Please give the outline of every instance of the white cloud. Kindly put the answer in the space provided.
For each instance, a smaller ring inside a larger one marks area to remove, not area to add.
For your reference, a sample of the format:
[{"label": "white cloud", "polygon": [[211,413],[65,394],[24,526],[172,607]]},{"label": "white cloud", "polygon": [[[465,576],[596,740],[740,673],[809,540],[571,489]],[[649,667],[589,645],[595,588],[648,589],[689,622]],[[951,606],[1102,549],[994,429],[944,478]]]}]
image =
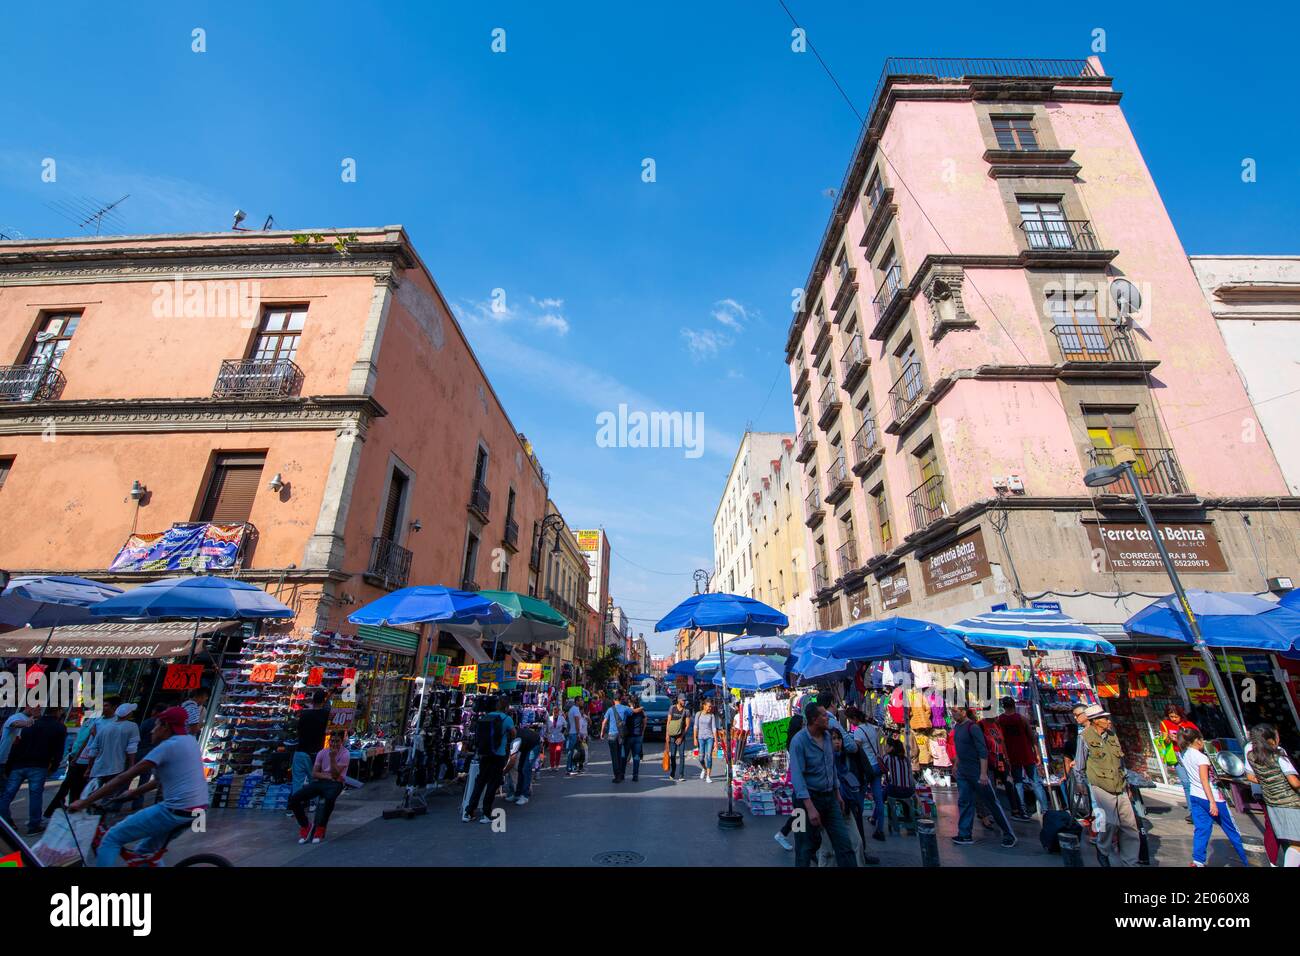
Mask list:
[{"label": "white cloud", "polygon": [[563,313],[564,300],[556,297],[537,298],[531,295],[524,297],[527,303],[523,306],[514,305],[516,299],[504,290],[496,289],[487,301],[471,301],[463,305],[453,305],[457,318],[465,323],[486,322],[501,324],[520,322],[564,336],[570,331],[571,325]]},{"label": "white cloud", "polygon": [[731,298],[725,298],[714,303],[710,313],[711,317],[722,329],[711,326],[693,329],[683,328],[681,334],[692,357],[697,361],[717,355],[736,341],[757,313],[751,313],[743,304]]},{"label": "white cloud", "polygon": [[743,305],[733,299],[728,298],[715,302],[712,314],[714,319],[721,324],[736,332],[740,332],[749,319],[749,314]]},{"label": "white cloud", "polygon": [[724,345],[729,345],[730,341],[727,337],[711,329],[704,329],[696,330],[683,328],[680,333],[686,342],[688,349],[694,358],[701,359],[717,354]]}]

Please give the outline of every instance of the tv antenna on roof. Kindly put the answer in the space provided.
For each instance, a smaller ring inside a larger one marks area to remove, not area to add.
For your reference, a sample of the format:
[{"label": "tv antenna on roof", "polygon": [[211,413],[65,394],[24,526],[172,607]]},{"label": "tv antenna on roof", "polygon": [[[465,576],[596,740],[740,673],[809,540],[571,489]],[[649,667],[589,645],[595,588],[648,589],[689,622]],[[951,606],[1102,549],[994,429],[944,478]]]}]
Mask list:
[{"label": "tv antenna on roof", "polygon": [[93,222],[95,235],[100,235],[104,225],[109,226],[113,231],[125,232],[125,223],[115,209],[129,197],[128,193],[112,203],[104,204],[87,197],[58,200],[45,204],[51,209],[73,222],[81,229],[85,230]]}]

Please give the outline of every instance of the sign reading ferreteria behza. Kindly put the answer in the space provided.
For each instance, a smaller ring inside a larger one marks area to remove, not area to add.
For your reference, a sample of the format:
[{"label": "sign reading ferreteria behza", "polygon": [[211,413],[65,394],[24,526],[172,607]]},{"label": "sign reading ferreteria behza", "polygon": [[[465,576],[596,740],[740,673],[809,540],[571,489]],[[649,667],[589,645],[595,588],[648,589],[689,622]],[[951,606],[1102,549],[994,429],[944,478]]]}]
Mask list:
[{"label": "sign reading ferreteria behza", "polygon": [[928,594],[934,594],[988,577],[991,573],[989,561],[982,534],[981,528],[977,526],[925,556],[920,562],[924,584]]},{"label": "sign reading ferreteria behza", "polygon": [[[1158,572],[1162,570],[1159,554],[1150,532],[1145,524],[1103,522],[1086,524],[1090,545],[1103,560],[1102,569],[1120,572]],[[1224,572],[1229,570],[1212,523],[1175,523],[1157,522],[1157,530],[1176,570],[1181,573]]]}]

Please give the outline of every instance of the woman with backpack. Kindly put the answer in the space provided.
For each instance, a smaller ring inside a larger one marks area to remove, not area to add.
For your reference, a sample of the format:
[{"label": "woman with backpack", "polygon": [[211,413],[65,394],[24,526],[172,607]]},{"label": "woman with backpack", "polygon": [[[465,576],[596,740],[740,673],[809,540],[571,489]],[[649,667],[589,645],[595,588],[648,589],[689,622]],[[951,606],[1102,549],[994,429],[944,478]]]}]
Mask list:
[{"label": "woman with backpack", "polygon": [[854,706],[848,706],[844,712],[850,728],[852,742],[856,746],[865,799],[865,788],[870,787],[873,804],[871,821],[873,825],[873,838],[879,841],[885,841],[884,792],[883,759],[879,748],[880,732],[878,727],[870,721],[862,710]]},{"label": "woman with backpack", "polygon": [[1245,750],[1248,780],[1260,786],[1265,804],[1267,824],[1278,844],[1281,866],[1291,868],[1300,867],[1300,777],[1292,760],[1280,747],[1277,730],[1269,724],[1259,724],[1250,730],[1250,741]]}]

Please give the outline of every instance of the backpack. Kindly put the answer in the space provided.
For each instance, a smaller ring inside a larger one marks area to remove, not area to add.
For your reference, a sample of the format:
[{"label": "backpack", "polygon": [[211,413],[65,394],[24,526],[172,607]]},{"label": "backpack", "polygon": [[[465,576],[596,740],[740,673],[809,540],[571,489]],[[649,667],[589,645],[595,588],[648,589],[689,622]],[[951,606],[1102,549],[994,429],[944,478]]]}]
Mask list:
[{"label": "backpack", "polygon": [[866,751],[866,747],[871,746],[874,752],[874,742],[864,744],[860,741],[858,748],[853,754],[855,774],[863,787],[867,787],[880,776],[880,770],[872,764],[871,760]]},{"label": "backpack", "polygon": [[475,749],[480,755],[495,754],[501,745],[504,733],[501,715],[493,713],[480,715],[475,722]]}]

